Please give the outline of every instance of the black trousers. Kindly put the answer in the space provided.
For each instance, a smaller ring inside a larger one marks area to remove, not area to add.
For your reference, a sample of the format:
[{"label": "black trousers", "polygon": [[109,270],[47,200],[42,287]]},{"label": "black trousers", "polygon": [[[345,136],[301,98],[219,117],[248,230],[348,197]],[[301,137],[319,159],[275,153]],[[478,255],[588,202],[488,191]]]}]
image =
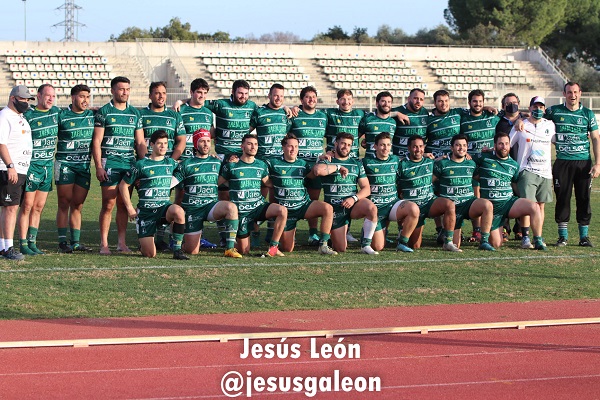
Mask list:
[{"label": "black trousers", "polygon": [[570,206],[573,189],[574,187],[576,202],[576,219],[579,224],[584,225],[589,225],[591,218],[591,209],[590,200],[592,179],[590,173],[592,162],[591,160],[563,160],[559,159],[554,162],[552,173],[553,177],[554,190],[556,197],[555,219],[556,223],[569,222],[571,210]]}]

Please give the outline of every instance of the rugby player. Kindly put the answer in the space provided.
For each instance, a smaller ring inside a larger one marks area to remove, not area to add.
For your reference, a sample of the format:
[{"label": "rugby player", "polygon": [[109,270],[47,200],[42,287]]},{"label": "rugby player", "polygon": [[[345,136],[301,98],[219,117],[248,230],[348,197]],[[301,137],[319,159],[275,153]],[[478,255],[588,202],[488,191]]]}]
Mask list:
[{"label": "rugby player", "polygon": [[427,131],[427,120],[429,114],[428,110],[423,107],[425,92],[419,88],[413,88],[410,92],[407,102],[403,105],[392,109],[392,112],[397,112],[405,115],[408,119],[408,123],[397,123],[395,132],[393,136],[392,145],[393,154],[402,159],[408,156],[408,138],[414,135],[418,135],[425,138]]},{"label": "rugby player", "polygon": [[395,132],[396,128],[396,121],[390,115],[393,101],[393,97],[390,92],[385,91],[377,94],[376,99],[376,109],[375,113],[368,113],[360,120],[358,130],[360,136],[364,136],[364,140],[360,143],[365,149],[365,157],[375,157],[375,145],[374,140],[377,135],[382,132]]}]

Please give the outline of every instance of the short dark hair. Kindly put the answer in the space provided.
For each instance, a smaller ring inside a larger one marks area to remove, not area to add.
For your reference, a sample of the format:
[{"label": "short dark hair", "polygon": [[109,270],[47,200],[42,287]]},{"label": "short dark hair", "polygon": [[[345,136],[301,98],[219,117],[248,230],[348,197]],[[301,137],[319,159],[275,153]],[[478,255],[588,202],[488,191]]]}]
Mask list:
[{"label": "short dark hair", "polygon": [[463,133],[461,133],[454,135],[451,139],[451,146],[453,146],[456,140],[465,140],[468,144],[469,140],[467,135]]},{"label": "short dark hair", "polygon": [[200,88],[205,89],[209,92],[209,86],[206,80],[205,80],[201,78],[196,78],[198,79],[193,80],[190,85],[190,91],[193,92]]},{"label": "short dark hair", "polygon": [[388,91],[381,91],[383,92],[379,92],[376,97],[376,102],[379,102],[380,99],[384,97],[390,97],[392,100],[393,102],[393,97],[391,93]]},{"label": "short dark hair", "polygon": [[54,88],[54,86],[49,83],[45,83],[38,87],[37,92],[38,94],[42,93],[45,88],[48,87]]},{"label": "short dark hair", "polygon": [[86,92],[91,93],[91,92],[90,88],[86,85],[80,84],[73,86],[70,93],[71,95],[72,96],[77,95],[81,92],[85,91]]},{"label": "short dark hair", "polygon": [[353,94],[351,90],[347,89],[339,89],[337,93],[337,99],[339,99],[345,95],[353,96]]},{"label": "short dark hair", "polygon": [[425,97],[425,91],[419,88],[414,88],[409,92],[409,96],[411,95],[415,92],[419,92],[423,94]]},{"label": "short dark hair", "polygon": [[118,83],[125,83],[130,84],[131,82],[127,77],[121,76],[117,76],[111,80],[111,89],[115,87]]},{"label": "short dark hair", "polygon": [[232,92],[235,92],[239,87],[244,88],[249,90],[250,88],[250,86],[248,82],[244,80],[237,80],[233,82],[232,88]]},{"label": "short dark hair", "polygon": [[160,139],[167,138],[168,140],[168,133],[167,135],[166,131],[162,130],[159,129],[152,133],[151,137],[150,138],[150,143],[156,143],[156,141]]},{"label": "short dark hair", "polygon": [[424,144],[425,142],[425,141],[423,137],[419,135],[412,135],[408,138],[407,145],[409,148],[415,140],[419,140],[423,141]]},{"label": "short dark hair", "polygon": [[286,145],[288,140],[297,140],[298,142],[298,138],[292,133],[287,133],[283,138],[281,141],[281,145],[284,146]]},{"label": "short dark hair", "polygon": [[390,139],[391,141],[391,136],[389,132],[381,132],[375,137],[374,142],[377,145],[381,139]]},{"label": "short dark hair", "polygon": [[247,134],[245,134],[242,138],[242,144],[247,140],[251,138],[257,139],[258,141],[257,135],[249,133]]},{"label": "short dark hair", "polygon": [[271,94],[274,89],[286,90],[282,84],[276,83],[272,85],[269,90],[269,94]]},{"label": "short dark hair", "polygon": [[166,91],[167,86],[166,82],[162,81],[158,81],[156,82],[151,82],[150,86],[149,87],[149,94],[152,94],[153,90],[161,86],[165,88]]},{"label": "short dark hair", "polygon": [[437,97],[442,96],[448,96],[449,98],[449,92],[443,89],[441,89],[434,92],[433,97],[434,102],[436,101]]},{"label": "short dark hair", "polygon": [[468,101],[470,102],[474,96],[481,96],[484,100],[485,98],[485,96],[483,91],[479,89],[475,89],[468,93]]},{"label": "short dark hair", "polygon": [[312,86],[307,86],[302,89],[300,93],[300,99],[303,99],[304,97],[307,93],[315,93],[315,95],[318,95],[316,88],[315,88]]},{"label": "short dark hair", "polygon": [[578,86],[579,90],[581,90],[581,85],[577,82],[571,81],[567,81],[569,82],[566,82],[563,88],[563,92],[566,92],[566,87],[569,86]]},{"label": "short dark hair", "polygon": [[339,132],[336,137],[336,142],[342,139],[349,139],[353,142],[354,141],[354,137],[352,134],[345,132]]},{"label": "short dark hair", "polygon": [[494,144],[496,144],[499,139],[503,137],[510,137],[509,133],[505,132],[497,132],[494,136]]},{"label": "short dark hair", "polygon": [[511,97],[516,97],[518,102],[520,103],[520,100],[518,96],[514,93],[511,92],[506,94],[502,97],[501,104],[501,106],[505,106],[506,105],[505,102],[506,98]]}]

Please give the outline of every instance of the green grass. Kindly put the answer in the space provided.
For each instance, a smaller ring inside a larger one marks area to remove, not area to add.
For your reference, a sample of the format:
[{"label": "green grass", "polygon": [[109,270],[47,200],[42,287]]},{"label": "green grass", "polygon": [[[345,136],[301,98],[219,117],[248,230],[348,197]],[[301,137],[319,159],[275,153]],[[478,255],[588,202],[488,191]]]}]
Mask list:
[{"label": "green grass", "polygon": [[[104,256],[97,255],[98,231],[97,217],[100,206],[100,189],[95,182],[84,208],[83,243],[94,246],[95,252],[86,254],[57,254],[55,221],[56,205],[55,191],[51,193],[43,215],[38,245],[49,252],[44,256],[28,257],[22,262],[0,261],[0,319],[128,316],[314,309],[363,308],[409,305],[600,298],[600,268],[594,258],[600,257],[600,250],[577,247],[577,226],[574,221],[569,225],[570,245],[561,249],[551,246],[545,253],[519,249],[517,242],[511,240],[496,253],[482,252],[466,242],[463,254],[443,252],[432,242],[433,222],[426,224],[424,248],[408,255],[387,249],[375,258],[360,254],[357,245],[336,258],[318,255],[315,248],[301,246],[307,238],[305,222],[299,225],[297,249],[285,258],[270,259],[251,256],[236,260],[224,258],[220,249],[204,252],[188,261],[174,261],[169,254],[160,254],[154,259],[143,259],[139,254]],[[596,182],[592,195],[594,215],[590,229],[591,239],[599,246],[600,191]],[[547,206],[545,236],[549,245],[556,241],[556,225],[553,221],[554,203]],[[135,227],[130,223],[128,233],[130,247],[136,246]],[[217,240],[215,225],[209,225],[205,233],[212,242]],[[115,249],[116,234],[114,221],[109,241]],[[351,227],[356,237],[362,224],[357,220]]]}]

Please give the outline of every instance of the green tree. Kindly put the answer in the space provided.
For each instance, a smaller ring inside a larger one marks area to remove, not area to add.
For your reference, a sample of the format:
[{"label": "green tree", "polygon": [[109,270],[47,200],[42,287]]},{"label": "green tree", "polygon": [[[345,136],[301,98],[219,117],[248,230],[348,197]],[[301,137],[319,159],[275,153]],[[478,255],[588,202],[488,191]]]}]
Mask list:
[{"label": "green tree", "polygon": [[367,28],[355,27],[352,34],[351,35],[352,40],[357,43],[363,43],[369,41],[370,38],[367,32]]},{"label": "green tree", "polygon": [[393,29],[388,25],[384,24],[379,27],[375,36],[375,40],[379,42],[390,44],[401,44],[410,43],[411,37],[406,34],[401,28],[397,28]]}]

